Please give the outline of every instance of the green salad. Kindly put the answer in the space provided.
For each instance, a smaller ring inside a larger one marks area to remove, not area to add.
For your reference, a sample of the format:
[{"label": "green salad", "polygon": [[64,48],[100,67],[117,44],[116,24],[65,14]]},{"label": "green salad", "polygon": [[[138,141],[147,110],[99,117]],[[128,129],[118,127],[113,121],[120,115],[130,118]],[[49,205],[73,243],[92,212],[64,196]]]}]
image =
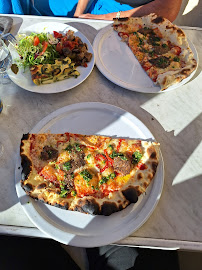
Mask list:
[{"label": "green salad", "polygon": [[20,55],[20,59],[17,61],[19,65],[25,67],[23,68],[29,67],[34,65],[45,64],[54,64],[55,60],[55,59],[59,57],[59,53],[56,50],[56,45],[49,42],[55,38],[51,35],[46,33],[32,33],[28,36],[26,36],[20,35],[18,44],[16,45],[16,49],[19,55]]}]

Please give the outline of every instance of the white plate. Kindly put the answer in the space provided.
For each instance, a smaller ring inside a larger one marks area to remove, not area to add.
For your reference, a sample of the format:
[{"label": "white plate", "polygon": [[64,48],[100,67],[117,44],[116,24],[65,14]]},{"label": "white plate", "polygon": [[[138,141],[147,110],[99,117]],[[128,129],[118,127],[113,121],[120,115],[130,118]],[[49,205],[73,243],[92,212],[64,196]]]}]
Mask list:
[{"label": "white plate", "polygon": [[[137,229],[149,218],[156,206],[160,198],[163,186],[164,176],[163,160],[161,156],[157,172],[154,180],[144,195],[140,196],[138,202],[129,206],[125,209],[110,216],[93,216],[61,209],[35,201],[26,195],[20,184],[21,175],[20,162],[20,157],[18,157],[15,174],[17,192],[21,205],[28,216],[37,227],[51,238],[63,243],[75,246],[86,247],[91,247],[109,244],[119,240],[127,236]],[[127,112],[117,107],[102,103],[80,103],[67,106],[60,109],[52,113],[40,121],[29,133],[41,133],[50,131],[52,133],[62,133],[67,132],[87,134],[95,134],[124,137],[147,139],[154,139],[154,137],[144,124],[134,116]]]},{"label": "white plate", "polygon": [[[191,73],[190,76],[185,79],[179,83],[172,86],[163,91],[160,91],[160,87],[154,84],[147,74],[142,68],[138,61],[130,49],[125,42],[121,42],[121,40],[117,33],[113,29],[112,25],[106,27],[99,31],[94,40],[93,45],[95,56],[96,65],[102,74],[108,79],[114,83],[120,86],[129,90],[146,93],[164,93],[177,88],[188,82],[193,76],[196,70]],[[198,57],[197,52],[192,42],[188,40],[190,47],[194,54],[194,56],[198,64]]]},{"label": "white plate", "polygon": [[[37,33],[46,32],[52,34],[54,30],[60,32],[64,34],[69,30],[74,31],[76,36],[80,37],[82,41],[88,45],[88,51],[93,54],[92,60],[88,63],[88,67],[77,67],[77,69],[80,73],[80,77],[79,75],[78,78],[69,78],[65,80],[50,84],[44,85],[40,85],[38,86],[34,84],[31,78],[31,75],[28,69],[24,72],[24,68],[20,68],[18,73],[14,74],[10,69],[8,73],[11,80],[19,86],[23,88],[32,92],[43,93],[45,94],[50,93],[57,93],[72,89],[82,83],[90,74],[93,69],[95,60],[92,46],[88,39],[80,32],[76,29],[66,24],[59,23],[55,22],[54,23],[50,22],[43,22],[41,23],[35,24],[25,28],[21,34],[29,35],[33,32]],[[9,46],[14,61],[20,58],[13,46]]]}]

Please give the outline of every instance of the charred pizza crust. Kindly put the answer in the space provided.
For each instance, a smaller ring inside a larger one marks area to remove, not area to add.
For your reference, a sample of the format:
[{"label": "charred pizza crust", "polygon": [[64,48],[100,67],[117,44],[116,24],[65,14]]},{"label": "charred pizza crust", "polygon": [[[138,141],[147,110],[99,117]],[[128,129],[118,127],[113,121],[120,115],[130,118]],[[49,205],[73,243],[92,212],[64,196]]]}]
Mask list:
[{"label": "charred pizza crust", "polygon": [[[121,37],[123,41],[127,42],[128,45],[144,69],[155,84],[159,84],[162,90],[166,89],[170,86],[178,83],[189,76],[196,68],[197,64],[192,51],[189,46],[186,36],[183,30],[178,27],[165,18],[164,18],[153,13],[146,16],[134,18],[126,18],[114,19],[113,29],[117,31]],[[152,30],[156,37],[160,39],[160,43],[157,41],[153,47],[151,46],[152,42],[150,30]],[[165,50],[166,45],[169,50]]]},{"label": "charred pizza crust", "polygon": [[[115,139],[108,137],[94,135],[90,136],[77,134],[66,133],[64,134],[27,134],[22,137],[20,150],[22,169],[22,178],[21,183],[22,187],[30,197],[48,204],[68,210],[77,211],[94,215],[110,215],[125,208],[132,203],[136,203],[139,196],[145,192],[155,175],[159,161],[159,143],[127,139]],[[64,164],[69,166],[71,175],[74,174],[73,180],[68,178],[58,179],[64,170],[67,175],[68,171],[64,169]],[[64,181],[66,184],[67,196],[60,196],[64,190]],[[51,170],[55,170],[57,178],[53,179],[54,174],[47,175]],[[43,171],[45,167],[48,171]],[[97,185],[97,189],[93,186]],[[83,172],[88,173],[84,175]]]}]

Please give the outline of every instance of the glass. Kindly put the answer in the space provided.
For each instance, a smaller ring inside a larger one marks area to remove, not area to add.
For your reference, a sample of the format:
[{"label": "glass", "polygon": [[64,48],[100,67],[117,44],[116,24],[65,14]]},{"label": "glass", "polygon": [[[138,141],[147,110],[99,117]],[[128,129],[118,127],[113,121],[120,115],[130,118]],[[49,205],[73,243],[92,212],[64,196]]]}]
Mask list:
[{"label": "glass", "polygon": [[9,50],[7,46],[1,38],[0,40],[0,83],[3,83],[4,76],[6,75],[6,70],[10,68],[12,63],[12,57]]},{"label": "glass", "polygon": [[[9,50],[7,46],[1,38],[0,39],[0,84],[3,84],[4,82],[4,76],[6,76],[6,70],[7,70],[11,67],[12,61],[12,57]],[[2,143],[0,141],[0,157],[2,156],[4,148]],[[3,104],[1,98],[0,99],[0,113],[1,113],[3,108]]]}]

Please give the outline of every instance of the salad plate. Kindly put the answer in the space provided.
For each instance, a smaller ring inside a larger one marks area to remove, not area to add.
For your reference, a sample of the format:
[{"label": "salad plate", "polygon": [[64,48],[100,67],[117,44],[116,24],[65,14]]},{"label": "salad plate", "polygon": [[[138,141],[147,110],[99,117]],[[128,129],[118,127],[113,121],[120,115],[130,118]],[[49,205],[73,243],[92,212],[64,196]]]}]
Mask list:
[{"label": "salad plate", "polygon": [[[20,87],[32,92],[48,94],[51,93],[57,93],[69,90],[79,85],[89,76],[93,69],[95,61],[94,56],[93,48],[91,44],[87,38],[80,32],[75,28],[66,24],[59,23],[55,22],[54,23],[50,22],[42,22],[30,26],[24,29],[20,34],[30,35],[32,33],[44,33],[53,34],[53,30],[54,31],[58,32],[64,35],[67,31],[71,30],[74,31],[74,35],[79,37],[82,41],[82,42],[87,44],[88,48],[88,52],[92,53],[92,59],[88,63],[87,67],[79,66],[76,68],[80,74],[77,78],[71,77],[67,79],[49,84],[39,85],[35,85],[32,80],[31,75],[29,68],[24,69],[23,67],[20,67],[18,73],[14,74],[11,69],[7,72],[11,80]],[[13,46],[9,46],[13,61],[15,63],[19,60],[19,56],[16,50]]]}]

